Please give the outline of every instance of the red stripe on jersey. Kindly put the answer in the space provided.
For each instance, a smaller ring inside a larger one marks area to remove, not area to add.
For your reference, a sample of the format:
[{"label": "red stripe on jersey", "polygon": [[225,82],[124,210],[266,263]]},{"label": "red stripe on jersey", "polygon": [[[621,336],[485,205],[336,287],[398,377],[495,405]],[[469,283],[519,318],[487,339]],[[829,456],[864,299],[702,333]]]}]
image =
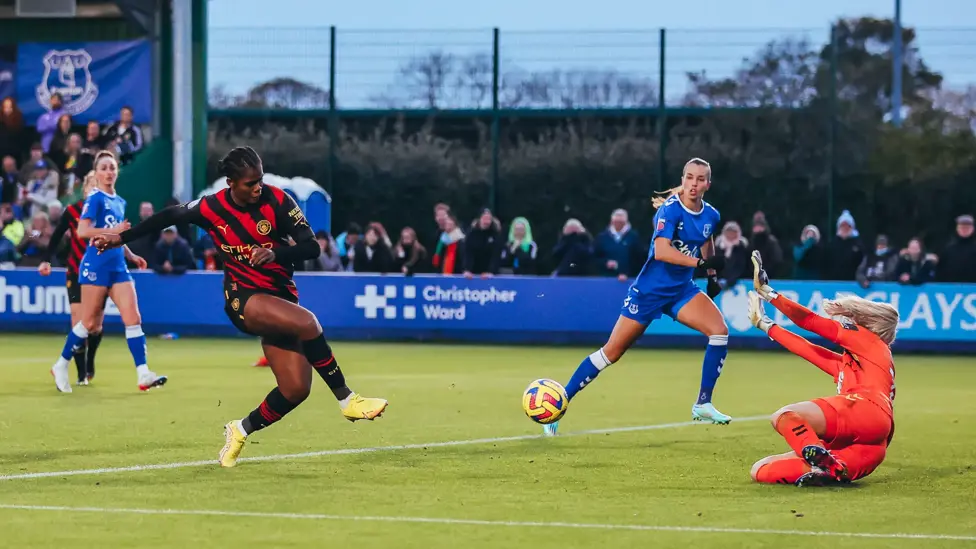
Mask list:
[{"label": "red stripe on jersey", "polygon": [[[236,218],[227,221],[209,200],[216,200],[218,206],[223,207],[223,203],[214,194],[201,201],[200,212],[210,223],[214,228],[208,231],[212,238],[224,264],[225,275],[242,286],[254,289],[262,289],[277,293],[292,283],[286,273],[273,272],[264,272],[268,269],[254,267],[248,262],[238,260],[237,256],[244,256],[242,247],[254,245],[245,241],[232,225],[244,225]],[[248,249],[247,256],[251,254]]]},{"label": "red stripe on jersey", "polygon": [[[261,235],[258,231],[255,221],[245,212],[238,210],[236,205],[231,205],[226,195],[227,191],[222,191],[213,195],[226,210],[231,215],[237,220],[246,232],[248,237],[250,237],[257,245],[271,243],[270,232],[266,235]],[[245,235],[239,235],[242,239]]]}]

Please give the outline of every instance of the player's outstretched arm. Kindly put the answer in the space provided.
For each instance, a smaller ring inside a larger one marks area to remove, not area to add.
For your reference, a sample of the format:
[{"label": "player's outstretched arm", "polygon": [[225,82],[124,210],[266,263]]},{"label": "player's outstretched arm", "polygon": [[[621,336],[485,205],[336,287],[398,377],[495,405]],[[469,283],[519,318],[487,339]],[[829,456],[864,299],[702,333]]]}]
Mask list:
[{"label": "player's outstretched arm", "polygon": [[753,325],[762,330],[772,339],[794,354],[812,363],[829,375],[834,376],[838,373],[842,362],[842,355],[838,354],[808,341],[802,337],[787,330],[775,324],[765,313],[762,301],[757,293],[749,291],[749,318]]},{"label": "player's outstretched arm", "polygon": [[115,248],[136,240],[144,236],[158,232],[167,227],[176,224],[191,223],[202,227],[205,221],[199,210],[199,200],[188,204],[172,206],[164,209],[136,225],[118,234],[104,233],[94,236],[93,243],[100,250]]},{"label": "player's outstretched arm", "polygon": [[754,266],[754,289],[763,299],[769,301],[774,307],[785,315],[799,327],[806,330],[817,334],[837,344],[841,329],[840,323],[820,316],[803,306],[779,294],[770,286],[768,277],[762,266],[762,259],[759,251],[754,251],[751,258]]},{"label": "player's outstretched arm", "polygon": [[49,264],[53,256],[60,247],[60,243],[63,237],[70,228],[70,216],[65,211],[62,215],[55,229],[50,238],[48,247],[42,250],[41,255],[42,261]]}]

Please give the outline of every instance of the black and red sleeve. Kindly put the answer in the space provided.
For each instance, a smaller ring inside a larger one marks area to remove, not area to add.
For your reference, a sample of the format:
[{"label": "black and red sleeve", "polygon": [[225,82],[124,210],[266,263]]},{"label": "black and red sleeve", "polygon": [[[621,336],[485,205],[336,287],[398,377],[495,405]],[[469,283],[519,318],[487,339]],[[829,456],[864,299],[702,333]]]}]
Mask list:
[{"label": "black and red sleeve", "polygon": [[163,229],[172,225],[187,223],[193,224],[204,229],[209,229],[209,223],[200,211],[200,204],[203,199],[199,199],[191,202],[166,208],[131,228],[121,233],[121,241],[125,244],[147,235],[157,233]]},{"label": "black and red sleeve", "polygon": [[275,249],[275,262],[279,264],[297,263],[318,257],[320,253],[319,244],[315,241],[314,234],[301,209],[292,197],[286,193],[282,193],[282,197],[276,212],[277,222],[281,234],[288,235],[295,241],[294,245]]}]

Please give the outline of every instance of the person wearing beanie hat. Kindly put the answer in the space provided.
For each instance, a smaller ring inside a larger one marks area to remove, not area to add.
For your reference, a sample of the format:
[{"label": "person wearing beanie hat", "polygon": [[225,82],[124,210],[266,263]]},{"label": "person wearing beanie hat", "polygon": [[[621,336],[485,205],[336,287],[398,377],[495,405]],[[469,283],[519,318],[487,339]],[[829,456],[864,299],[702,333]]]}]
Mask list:
[{"label": "person wearing beanie hat", "polygon": [[854,218],[848,210],[844,210],[838,218],[836,225],[836,237],[829,247],[826,260],[827,267],[825,275],[828,280],[845,281],[851,281],[855,280],[857,270],[864,257],[864,247],[859,237]]},{"label": "person wearing beanie hat", "polygon": [[752,251],[759,251],[764,261],[764,266],[769,274],[774,277],[779,275],[779,268],[782,264],[783,260],[783,255],[782,248],[776,237],[771,234],[768,222],[762,212],[758,212],[753,216],[752,233],[750,240],[750,255]]},{"label": "person wearing beanie hat", "polygon": [[819,280],[823,279],[824,261],[824,247],[821,241],[821,234],[818,226],[810,224],[804,227],[801,233],[800,242],[793,247],[794,269],[793,278],[797,280]]},{"label": "person wearing beanie hat", "polygon": [[877,235],[875,249],[863,259],[856,272],[856,278],[861,287],[867,289],[872,282],[895,281],[895,274],[899,259],[897,253],[889,245],[888,236],[883,235]]},{"label": "person wearing beanie hat", "polygon": [[939,282],[976,283],[976,234],[974,234],[974,219],[972,215],[965,214],[956,217],[956,236],[945,249],[939,264],[938,278]]}]

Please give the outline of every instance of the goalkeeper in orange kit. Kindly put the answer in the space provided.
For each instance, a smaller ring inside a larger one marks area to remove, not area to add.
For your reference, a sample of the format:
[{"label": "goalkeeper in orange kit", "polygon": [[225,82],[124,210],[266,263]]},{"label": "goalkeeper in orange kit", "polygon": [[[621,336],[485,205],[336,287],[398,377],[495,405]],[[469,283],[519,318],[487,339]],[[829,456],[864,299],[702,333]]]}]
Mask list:
[{"label": "goalkeeper in orange kit", "polygon": [[[881,464],[894,433],[893,402],[895,395],[895,372],[890,347],[895,338],[899,319],[897,309],[888,304],[873,302],[854,296],[824,301],[824,312],[837,320],[820,316],[779,294],[770,287],[759,252],[753,252],[755,292],[749,293],[749,316],[753,324],[791,352],[807,360],[835,379],[838,395],[788,405],[774,413],[771,420],[773,426],[792,448],[791,452],[767,457],[754,464],[750,473],[756,482],[790,484],[800,486],[852,481],[867,476]],[[766,300],[799,327],[812,332],[840,346],[843,352],[837,353],[814,344],[774,323],[765,314],[763,304]]]}]

